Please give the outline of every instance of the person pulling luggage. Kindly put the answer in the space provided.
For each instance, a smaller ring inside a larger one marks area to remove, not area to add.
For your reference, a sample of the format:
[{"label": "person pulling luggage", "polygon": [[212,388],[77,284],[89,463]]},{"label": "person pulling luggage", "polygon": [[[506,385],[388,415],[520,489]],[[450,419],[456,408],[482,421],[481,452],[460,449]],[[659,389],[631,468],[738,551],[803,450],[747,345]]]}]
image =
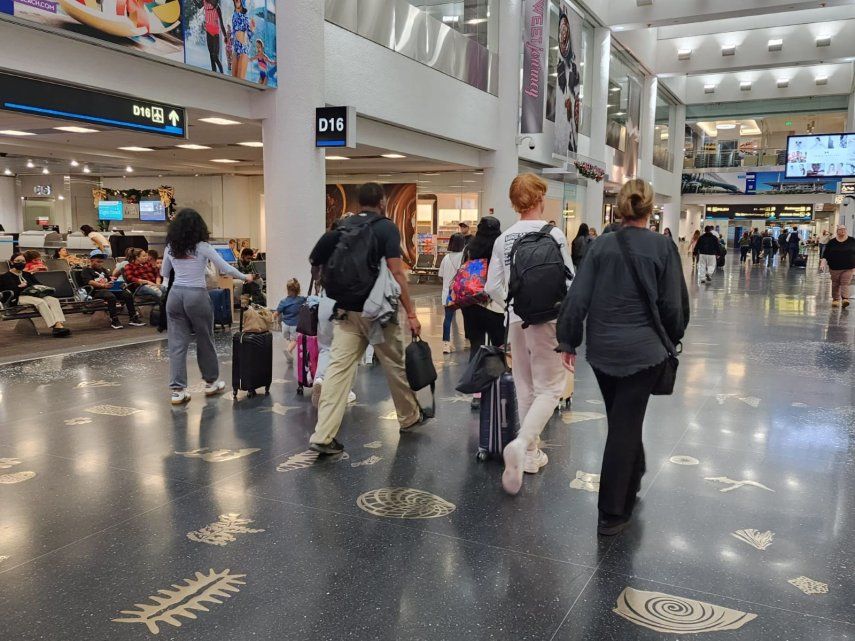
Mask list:
[{"label": "person pulling luggage", "polygon": [[309,444],[310,449],[329,456],[343,451],[343,446],[336,438],[339,431],[360,358],[370,343],[381,340],[373,346],[387,377],[401,430],[405,431],[423,422],[424,418],[416,398],[405,377],[403,335],[395,314],[385,326],[365,318],[361,312],[380,274],[382,258],[400,289],[400,302],[407,314],[407,327],[413,336],[421,335],[421,326],[410,297],[400,249],[400,234],[395,224],[385,216],[386,196],[382,186],[376,183],[365,183],[358,190],[359,213],[344,220],[338,228],[323,235],[309,256],[313,266],[323,266],[323,282],[328,296],[336,301],[334,333],[329,362],[320,396],[317,422]]}]

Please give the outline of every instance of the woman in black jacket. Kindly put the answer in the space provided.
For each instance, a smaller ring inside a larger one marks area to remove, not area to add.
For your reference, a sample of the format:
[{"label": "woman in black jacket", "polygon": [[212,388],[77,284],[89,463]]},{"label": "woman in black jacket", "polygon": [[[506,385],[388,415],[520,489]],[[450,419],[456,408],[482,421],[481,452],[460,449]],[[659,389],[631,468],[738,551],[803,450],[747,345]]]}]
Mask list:
[{"label": "woman in black jacket", "polygon": [[29,305],[34,306],[44,320],[48,327],[52,327],[52,336],[57,337],[65,337],[70,335],[70,330],[64,327],[65,318],[59,300],[52,296],[37,297],[23,294],[28,287],[39,286],[38,282],[33,274],[24,271],[26,261],[22,253],[18,252],[12,256],[9,262],[11,268],[9,272],[0,275],[0,292],[11,292],[11,294],[3,294],[4,298],[3,303],[9,305]]},{"label": "woman in black jacket", "polygon": [[593,241],[589,235],[589,228],[586,223],[582,223],[579,227],[577,234],[571,245],[571,256],[574,268],[578,270],[587,252],[589,244]]},{"label": "woman in black jacket", "polygon": [[[608,433],[600,479],[598,533],[611,536],[628,527],[645,466],[641,427],[649,398],[669,354],[650,318],[651,305],[674,346],[682,339],[689,319],[689,299],[677,247],[671,240],[648,229],[648,221],[653,209],[653,191],[646,181],[635,179],[626,183],[618,195],[618,206],[623,225],[620,231],[603,236],[587,248],[586,269],[579,271],[563,304],[557,327],[559,351],[564,352],[565,368],[575,371],[576,350],[583,340],[583,330],[587,334],[586,356],[594,371],[605,402],[608,419]],[[644,290],[642,298],[619,243],[625,241]]]}]

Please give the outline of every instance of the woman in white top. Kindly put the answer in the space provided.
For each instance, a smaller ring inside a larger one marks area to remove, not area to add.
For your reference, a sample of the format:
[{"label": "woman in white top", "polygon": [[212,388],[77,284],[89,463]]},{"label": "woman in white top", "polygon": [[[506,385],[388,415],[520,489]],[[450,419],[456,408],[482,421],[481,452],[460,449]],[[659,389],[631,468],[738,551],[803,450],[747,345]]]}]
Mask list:
[{"label": "woman in white top", "polygon": [[442,289],[441,300],[445,308],[445,313],[443,327],[443,353],[448,354],[453,351],[450,339],[451,325],[457,309],[447,307],[450,287],[462,263],[462,252],[466,245],[464,236],[456,232],[450,237],[447,252],[440,265],[438,273],[442,281]]},{"label": "woman in white top", "polygon": [[107,256],[111,256],[111,247],[105,236],[88,225],[81,225],[80,230],[92,243],[94,248],[99,249],[101,253]]},{"label": "woman in white top", "polygon": [[172,404],[178,405],[190,401],[190,395],[187,391],[187,374],[186,357],[192,331],[196,334],[198,364],[206,384],[205,395],[214,395],[225,391],[225,382],[219,379],[219,365],[213,339],[213,309],[206,285],[205,274],[207,263],[212,262],[220,273],[226,273],[234,278],[249,282],[253,280],[252,274],[243,274],[223,260],[217,252],[208,244],[209,232],[204,220],[194,209],[182,209],[169,225],[161,273],[166,281],[174,271],[174,276],[166,305],[168,341],[171,374]]}]

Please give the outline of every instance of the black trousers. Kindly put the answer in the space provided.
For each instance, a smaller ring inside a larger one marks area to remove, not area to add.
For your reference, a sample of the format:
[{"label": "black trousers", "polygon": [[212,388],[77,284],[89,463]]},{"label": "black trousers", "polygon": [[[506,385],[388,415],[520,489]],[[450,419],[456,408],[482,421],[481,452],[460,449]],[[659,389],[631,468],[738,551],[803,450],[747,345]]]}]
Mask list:
[{"label": "black trousers", "polygon": [[103,289],[95,289],[92,293],[92,298],[106,301],[110,318],[114,320],[117,316],[117,302],[120,301],[124,304],[130,317],[134,318],[137,314],[134,303],[133,295],[130,291],[124,290],[116,292]]},{"label": "black trousers", "polygon": [[663,367],[662,363],[626,377],[615,377],[594,369],[599,386],[605,402],[608,422],[608,433],[601,471],[598,506],[601,519],[609,520],[626,519],[631,516],[642,477],[646,470],[645,456],[642,440],[642,428],[648,402],[654,385]]},{"label": "black trousers", "polygon": [[761,248],[757,247],[751,247],[752,259],[753,263],[759,263],[760,255]]},{"label": "black trousers", "polygon": [[206,32],[206,39],[211,63],[212,71],[218,71],[223,74],[223,67],[220,58],[220,34],[213,35]]},{"label": "black trousers", "polygon": [[751,248],[747,247],[740,247],[741,258],[740,256],[741,263],[742,262],[746,262],[747,256]]},{"label": "black trousers", "polygon": [[504,315],[492,311],[480,305],[473,305],[461,309],[464,321],[464,332],[471,345],[470,361],[481,346],[487,344],[487,339],[492,345],[499,346],[505,344],[505,330]]}]

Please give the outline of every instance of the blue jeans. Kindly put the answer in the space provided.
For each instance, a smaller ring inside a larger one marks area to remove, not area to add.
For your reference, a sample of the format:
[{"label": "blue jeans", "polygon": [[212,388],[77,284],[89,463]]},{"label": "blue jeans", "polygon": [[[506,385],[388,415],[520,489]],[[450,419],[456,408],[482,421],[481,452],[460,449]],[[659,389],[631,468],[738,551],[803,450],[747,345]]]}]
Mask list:
[{"label": "blue jeans", "polygon": [[450,341],[450,337],[451,327],[452,321],[457,310],[453,308],[446,307],[443,325],[443,336],[442,340],[446,342]]}]

